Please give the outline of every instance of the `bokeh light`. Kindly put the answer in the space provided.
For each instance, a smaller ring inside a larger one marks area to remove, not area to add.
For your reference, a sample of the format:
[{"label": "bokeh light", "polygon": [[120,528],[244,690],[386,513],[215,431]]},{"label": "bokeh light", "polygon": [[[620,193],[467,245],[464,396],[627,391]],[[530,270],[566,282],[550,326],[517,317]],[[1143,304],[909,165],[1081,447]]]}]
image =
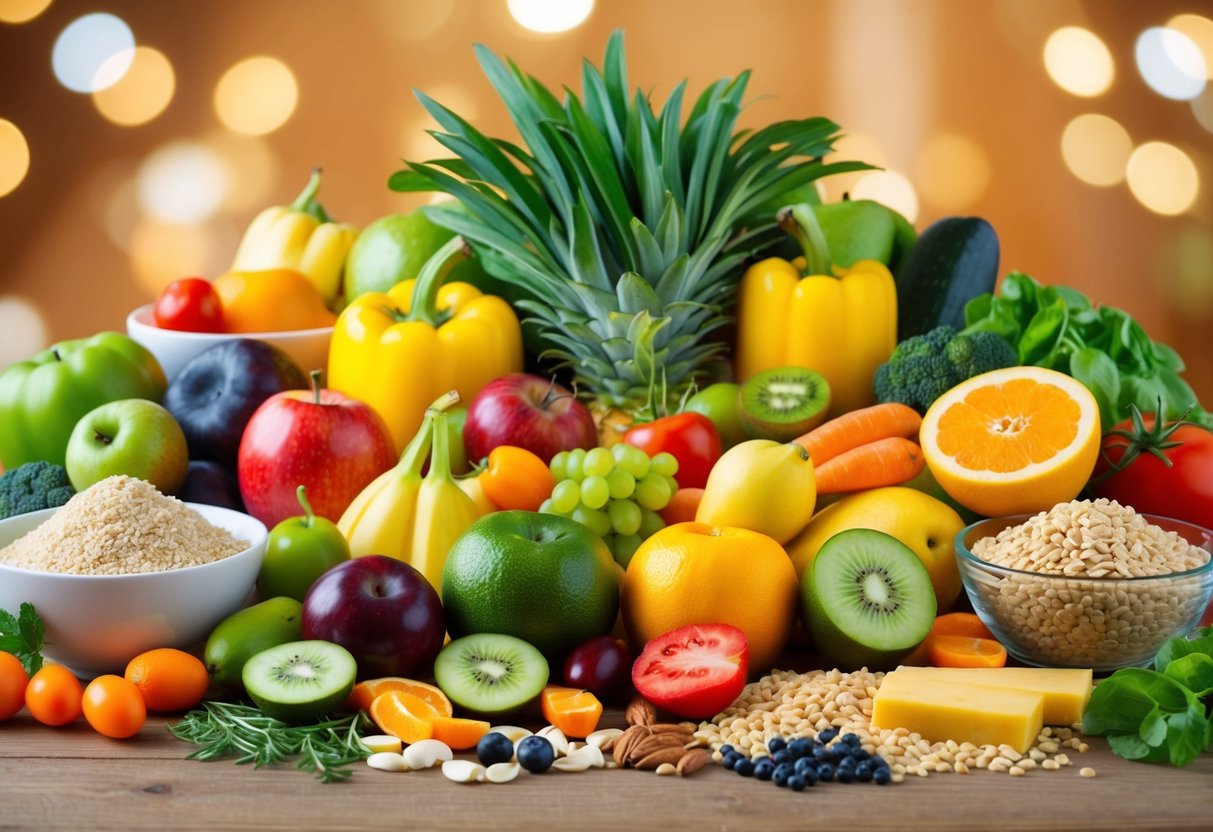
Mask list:
[{"label": "bokeh light", "polygon": [[[845,161],[861,161],[880,168],[886,167],[888,163],[888,156],[883,144],[874,137],[860,132],[848,132],[835,142],[833,151],[824,158],[824,162],[831,163]],[[816,181],[819,191],[823,191],[826,201],[837,201],[854,188],[855,185],[867,172],[857,172],[834,175]]]},{"label": "bokeh light", "polygon": [[1207,79],[1213,80],[1213,20],[1196,14],[1182,14],[1174,17],[1167,22],[1167,28],[1180,32],[1192,40],[1202,54],[1205,65]]},{"label": "bokeh light", "polygon": [[990,179],[990,165],[986,153],[976,141],[965,136],[952,133],[942,133],[931,138],[922,151],[916,169],[916,177],[923,199],[944,211],[957,212],[973,207],[986,192]]},{"label": "bokeh light", "polygon": [[377,28],[400,40],[408,42],[424,42],[436,36],[451,19],[456,6],[456,0],[426,0],[422,3],[409,4],[406,14],[402,14],[399,0],[361,0],[361,4],[374,14]]},{"label": "bokeh light", "polygon": [[218,83],[214,97],[215,111],[222,124],[235,132],[250,135],[265,135],[281,127],[293,115],[298,99],[298,86],[293,72],[280,60],[267,56],[256,56],[238,62],[226,71]]},{"label": "bokeh light", "polygon": [[510,14],[519,25],[533,32],[549,34],[567,31],[580,25],[588,18],[594,8],[594,0],[508,0],[508,9]]},{"label": "bokeh light", "polygon": [[13,295],[0,295],[0,332],[4,332],[4,337],[0,339],[0,370],[15,362],[25,360],[49,346],[48,328],[42,314],[34,304],[22,297]]},{"label": "bokeh light", "polygon": [[1078,116],[1071,120],[1064,130],[1061,139],[1061,151],[1064,162],[1072,174],[1087,184],[1103,187],[1114,185],[1123,181],[1126,174],[1126,167],[1133,148],[1129,133],[1118,121],[1104,115],[1089,113]]},{"label": "bokeh light", "polygon": [[[118,82],[107,88],[93,93],[94,103],[100,113],[111,122],[125,126],[134,126],[149,122],[165,110],[172,98],[175,87],[175,76],[171,63],[163,53],[151,47],[137,46],[130,67]],[[123,55],[114,55],[110,60],[122,60]]]},{"label": "bokeh light", "polygon": [[1176,30],[1164,27],[1153,27],[1143,32],[1136,41],[1135,56],[1139,72],[1148,86],[1161,96],[1175,100],[1190,100],[1200,95],[1207,84],[1207,70],[1201,50],[1191,38]]},{"label": "bokeh light", "polygon": [[7,195],[17,188],[25,178],[28,172],[30,163],[30,153],[28,144],[21,130],[11,121],[0,118],[0,197]]},{"label": "bokeh light", "polygon": [[1151,211],[1164,215],[1175,215],[1184,212],[1194,203],[1199,190],[1199,178],[1197,169],[1191,158],[1179,148],[1167,143],[1154,141],[1146,143],[1135,149],[1129,159],[1127,167],[1127,179],[1130,190],[1142,205]]},{"label": "bokeh light", "polygon": [[904,175],[892,170],[865,172],[851,190],[851,197],[856,200],[867,199],[881,203],[899,212],[912,223],[916,222],[919,208],[917,195],[913,185]]},{"label": "bokeh light", "polygon": [[1080,97],[1093,97],[1105,92],[1112,84],[1115,73],[1112,55],[1108,48],[1096,34],[1082,27],[1068,26],[1054,31],[1047,39],[1044,50],[1044,61],[1047,72],[1054,82],[1065,91]]},{"label": "bokeh light", "polygon": [[67,26],[57,38],[52,53],[52,64],[55,75],[66,88],[79,93],[92,93],[110,87],[119,81],[131,66],[134,57],[135,39],[128,25],[118,17],[105,13],[94,13],[80,17]]},{"label": "bokeh light", "polygon": [[1197,321],[1208,322],[1213,312],[1213,231],[1202,227],[1189,227],[1181,231],[1172,244],[1165,251],[1161,272],[1169,277],[1164,283],[1164,290],[1170,306],[1179,316]]},{"label": "bokeh light", "polygon": [[185,225],[163,222],[147,217],[136,228],[131,240],[130,255],[134,273],[140,284],[152,296],[156,296],[170,281],[186,276],[197,275],[213,278],[228,269],[238,241],[234,227],[207,225]]},{"label": "bokeh light", "polygon": [[49,7],[51,0],[0,0],[0,22],[12,24],[21,24],[34,19]]},{"label": "bokeh light", "polygon": [[1194,116],[1199,124],[1208,132],[1213,133],[1213,84],[1207,87],[1202,94],[1190,101]]},{"label": "bokeh light", "polygon": [[220,209],[229,214],[259,209],[268,204],[279,175],[279,160],[269,146],[268,141],[262,137],[239,134],[224,130],[216,130],[203,139],[203,144],[217,155],[225,168],[227,181],[231,183],[239,183],[239,187],[227,187]]},{"label": "bokeh light", "polygon": [[140,166],[137,185],[140,206],[144,212],[159,220],[180,223],[198,223],[207,220],[218,211],[229,185],[226,167],[213,151],[201,144],[183,141],[166,144],[149,155]]}]

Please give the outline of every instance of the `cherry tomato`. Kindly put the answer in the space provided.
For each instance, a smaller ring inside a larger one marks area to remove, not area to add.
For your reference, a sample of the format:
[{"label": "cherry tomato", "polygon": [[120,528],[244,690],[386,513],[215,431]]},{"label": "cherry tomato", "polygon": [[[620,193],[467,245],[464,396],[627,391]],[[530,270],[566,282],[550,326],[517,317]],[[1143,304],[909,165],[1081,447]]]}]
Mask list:
[{"label": "cherry tomato", "polygon": [[500,444],[489,453],[487,468],[479,477],[485,496],[501,510],[516,510],[537,511],[540,505],[551,495],[555,482],[547,464],[537,455],[524,448]]},{"label": "cherry tomato", "polygon": [[220,298],[210,282],[202,278],[192,277],[177,280],[171,283],[161,292],[154,305],[153,315],[157,327],[180,331],[217,333],[225,331],[223,308]]},{"label": "cherry tomato", "polygon": [[[1096,496],[1113,499],[1138,511],[1171,517],[1202,526],[1208,526],[1213,516],[1213,432],[1195,424],[1170,424],[1156,430],[1154,415],[1145,415],[1137,426],[1132,418],[1124,421],[1105,434],[1101,454],[1092,477],[1092,489]],[[1130,462],[1123,462],[1134,449],[1138,450]],[[1150,451],[1156,449],[1171,465]]]},{"label": "cherry tomato", "polygon": [[45,665],[31,678],[25,692],[25,703],[31,715],[38,721],[51,726],[61,726],[75,721],[82,714],[82,686],[73,674],[61,665]]},{"label": "cherry tomato", "polygon": [[89,724],[99,733],[105,736],[118,739],[128,738],[138,732],[145,722],[147,713],[145,703],[139,688],[131,681],[115,675],[102,675],[90,682],[83,694],[83,713]]},{"label": "cherry tomato", "polygon": [[13,654],[5,652],[0,652],[0,721],[6,720],[16,714],[24,706],[25,694],[29,681],[29,677],[21,663]]},{"label": "cherry tomato", "polygon": [[678,470],[674,477],[680,488],[703,488],[706,484],[709,472],[722,454],[722,446],[719,434],[713,422],[704,415],[694,412],[686,412],[633,426],[624,434],[623,441],[644,450],[651,458],[660,452],[668,452],[678,460]]}]

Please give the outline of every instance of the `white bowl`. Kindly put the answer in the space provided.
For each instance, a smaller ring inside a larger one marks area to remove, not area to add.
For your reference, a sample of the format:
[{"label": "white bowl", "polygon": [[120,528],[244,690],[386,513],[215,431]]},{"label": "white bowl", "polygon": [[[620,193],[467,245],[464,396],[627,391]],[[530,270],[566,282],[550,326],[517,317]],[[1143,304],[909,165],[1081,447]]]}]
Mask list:
[{"label": "white bowl", "polygon": [[170,381],[190,359],[213,345],[236,338],[251,338],[267,342],[282,349],[298,364],[305,374],[314,369],[325,369],[333,326],[304,330],[258,333],[198,333],[164,329],[156,326],[153,317],[153,304],[147,304],[134,310],[126,317],[127,334],[154,354]]},{"label": "white bowl", "polygon": [[[211,523],[252,544],[247,549],[226,558],[203,565],[165,571],[124,575],[80,575],[32,571],[0,563],[0,608],[16,614],[22,601],[33,604],[46,627],[43,654],[85,677],[110,672],[122,673],[131,658],[149,649],[166,646],[187,649],[204,641],[216,624],[245,605],[257,580],[266,547],[267,528],[253,517],[230,509],[195,503],[185,503]],[[52,508],[0,520],[0,549],[46,521],[58,509]]]}]

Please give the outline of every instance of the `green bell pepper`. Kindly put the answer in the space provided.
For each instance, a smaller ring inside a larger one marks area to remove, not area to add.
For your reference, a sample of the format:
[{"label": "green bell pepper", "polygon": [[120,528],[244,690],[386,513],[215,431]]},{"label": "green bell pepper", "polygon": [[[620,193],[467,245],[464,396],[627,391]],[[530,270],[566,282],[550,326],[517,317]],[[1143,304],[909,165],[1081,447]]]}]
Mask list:
[{"label": "green bell pepper", "polygon": [[167,384],[163,370],[152,353],[125,335],[115,332],[103,332],[89,338],[63,341],[25,361],[13,364],[0,374],[0,462],[6,471],[30,461],[44,460],[63,466],[68,440],[78,420],[94,408],[118,399],[143,398],[158,402],[162,400]]}]

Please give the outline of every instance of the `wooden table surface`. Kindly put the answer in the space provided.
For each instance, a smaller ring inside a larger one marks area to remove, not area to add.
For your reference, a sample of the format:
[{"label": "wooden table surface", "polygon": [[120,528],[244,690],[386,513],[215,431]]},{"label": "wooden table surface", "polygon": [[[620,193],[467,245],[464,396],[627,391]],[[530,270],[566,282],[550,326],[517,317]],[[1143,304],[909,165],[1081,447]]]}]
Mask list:
[{"label": "wooden table surface", "polygon": [[[132,740],[113,741],[94,733],[83,720],[61,730],[41,726],[23,712],[0,726],[0,829],[399,829],[420,830],[553,829],[572,830],[665,829],[726,830],[837,829],[962,830],[1213,829],[1213,755],[1207,754],[1185,770],[1131,763],[1114,757],[1103,741],[1092,737],[1087,754],[1071,753],[1076,765],[1054,772],[1036,770],[1021,778],[981,771],[965,775],[937,774],[885,786],[831,783],[795,793],[712,766],[686,779],[628,769],[520,776],[510,784],[455,784],[444,779],[439,770],[391,774],[359,764],[349,782],[322,785],[309,774],[289,767],[257,770],[225,761],[202,763],[184,759],[192,747],[168,735],[163,718],[152,718]],[[620,711],[607,711],[603,725],[624,725]],[[1097,777],[1081,778],[1079,766],[1094,767]]]}]

